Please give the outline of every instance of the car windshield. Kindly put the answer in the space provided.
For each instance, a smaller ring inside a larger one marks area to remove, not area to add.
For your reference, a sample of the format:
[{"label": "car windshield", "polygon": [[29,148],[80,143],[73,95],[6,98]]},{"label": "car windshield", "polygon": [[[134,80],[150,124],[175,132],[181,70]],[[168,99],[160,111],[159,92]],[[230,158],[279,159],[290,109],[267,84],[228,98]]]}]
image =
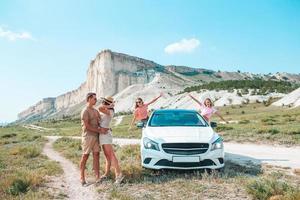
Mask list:
[{"label": "car windshield", "polygon": [[200,126],[205,127],[209,125],[206,122],[199,113],[195,112],[181,111],[170,111],[168,112],[158,112],[153,114],[149,122],[148,126],[153,126],[151,127],[160,126]]}]

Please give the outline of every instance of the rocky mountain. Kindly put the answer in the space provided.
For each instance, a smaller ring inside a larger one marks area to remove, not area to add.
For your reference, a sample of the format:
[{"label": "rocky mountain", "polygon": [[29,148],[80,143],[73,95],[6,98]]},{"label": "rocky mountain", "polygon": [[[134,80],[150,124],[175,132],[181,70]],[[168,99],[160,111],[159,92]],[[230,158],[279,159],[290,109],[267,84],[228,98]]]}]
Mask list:
[{"label": "rocky mountain", "polygon": [[295,107],[299,107],[300,105],[300,88],[298,88],[281,99],[273,103],[272,105],[277,106],[284,106]]},{"label": "rocky mountain", "polygon": [[[206,69],[172,65],[166,66],[161,65],[149,60],[114,52],[110,50],[103,50],[97,54],[94,60],[91,61],[87,71],[87,77],[85,82],[81,84],[78,88],[54,98],[46,98],[25,110],[19,113],[17,122],[23,122],[55,117],[59,117],[66,115],[78,114],[85,104],[84,100],[87,92],[96,92],[98,97],[110,95],[115,97],[118,102],[116,108],[117,112],[131,110],[136,97],[139,96],[149,99],[153,97],[162,91],[166,94],[165,98],[169,97],[175,101],[179,93],[186,87],[214,81],[231,80],[241,80],[259,78],[267,80],[281,80],[300,83],[300,74],[279,73],[266,75],[236,72],[218,72]],[[157,107],[168,107],[167,104],[158,105]]]}]

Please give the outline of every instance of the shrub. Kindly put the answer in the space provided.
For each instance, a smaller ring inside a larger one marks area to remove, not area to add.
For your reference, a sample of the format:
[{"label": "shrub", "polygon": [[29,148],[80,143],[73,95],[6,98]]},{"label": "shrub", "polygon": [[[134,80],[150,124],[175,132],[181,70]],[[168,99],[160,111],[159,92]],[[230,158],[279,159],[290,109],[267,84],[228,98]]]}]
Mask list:
[{"label": "shrub", "polygon": [[18,195],[22,193],[26,193],[27,192],[30,185],[30,182],[29,181],[17,178],[17,179],[14,180],[8,190],[8,193],[14,195]]},{"label": "shrub", "polygon": [[227,90],[240,89],[244,90],[244,92],[248,91],[248,89],[255,89],[253,93],[264,94],[269,92],[276,91],[282,93],[288,93],[298,88],[300,84],[295,84],[285,81],[263,80],[264,79],[255,78],[257,79],[249,80],[230,80],[214,82],[210,82],[202,85],[188,87],[184,89],[184,92],[199,91],[200,89],[217,90],[215,89],[223,90]]},{"label": "shrub", "polygon": [[12,133],[8,133],[3,135],[2,134],[2,138],[9,138],[14,137],[18,134]]},{"label": "shrub", "polygon": [[278,130],[274,128],[273,129],[269,129],[268,132],[269,133],[273,135],[279,133],[279,130]]},{"label": "shrub", "polygon": [[281,197],[278,199],[299,199],[300,195],[300,190],[291,186],[284,182],[279,180],[277,180],[274,178],[270,179],[263,178],[259,179],[256,179],[251,181],[246,185],[246,189],[249,194],[255,199],[263,200],[267,200],[271,198],[276,196]]},{"label": "shrub", "polygon": [[34,158],[40,155],[41,153],[41,148],[39,146],[33,145],[31,146],[18,146],[10,150],[10,154],[13,155],[22,155],[26,158]]}]

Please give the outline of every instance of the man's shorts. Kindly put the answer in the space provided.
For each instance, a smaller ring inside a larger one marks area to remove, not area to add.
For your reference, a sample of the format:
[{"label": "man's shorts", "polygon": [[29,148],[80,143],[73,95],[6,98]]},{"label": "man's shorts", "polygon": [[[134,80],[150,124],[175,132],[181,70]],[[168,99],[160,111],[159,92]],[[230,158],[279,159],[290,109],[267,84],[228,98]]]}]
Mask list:
[{"label": "man's shorts", "polygon": [[82,148],[83,154],[90,154],[92,152],[99,152],[100,150],[99,143],[99,139],[98,137],[90,136],[86,136],[82,137]]}]

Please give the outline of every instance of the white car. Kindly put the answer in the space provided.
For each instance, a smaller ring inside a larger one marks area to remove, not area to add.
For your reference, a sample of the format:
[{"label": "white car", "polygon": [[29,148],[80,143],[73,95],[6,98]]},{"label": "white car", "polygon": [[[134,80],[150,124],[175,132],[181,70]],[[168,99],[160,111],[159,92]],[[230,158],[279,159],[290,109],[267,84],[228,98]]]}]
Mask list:
[{"label": "white car", "polygon": [[[152,113],[149,120],[142,131],[141,150],[141,162],[143,167],[153,169],[161,169],[165,168],[176,169],[198,169],[202,168],[215,169],[219,169],[224,167],[224,153],[223,140],[212,128],[197,111],[193,110],[166,109],[162,110],[157,110]],[[141,123],[139,127],[143,126]]]}]

